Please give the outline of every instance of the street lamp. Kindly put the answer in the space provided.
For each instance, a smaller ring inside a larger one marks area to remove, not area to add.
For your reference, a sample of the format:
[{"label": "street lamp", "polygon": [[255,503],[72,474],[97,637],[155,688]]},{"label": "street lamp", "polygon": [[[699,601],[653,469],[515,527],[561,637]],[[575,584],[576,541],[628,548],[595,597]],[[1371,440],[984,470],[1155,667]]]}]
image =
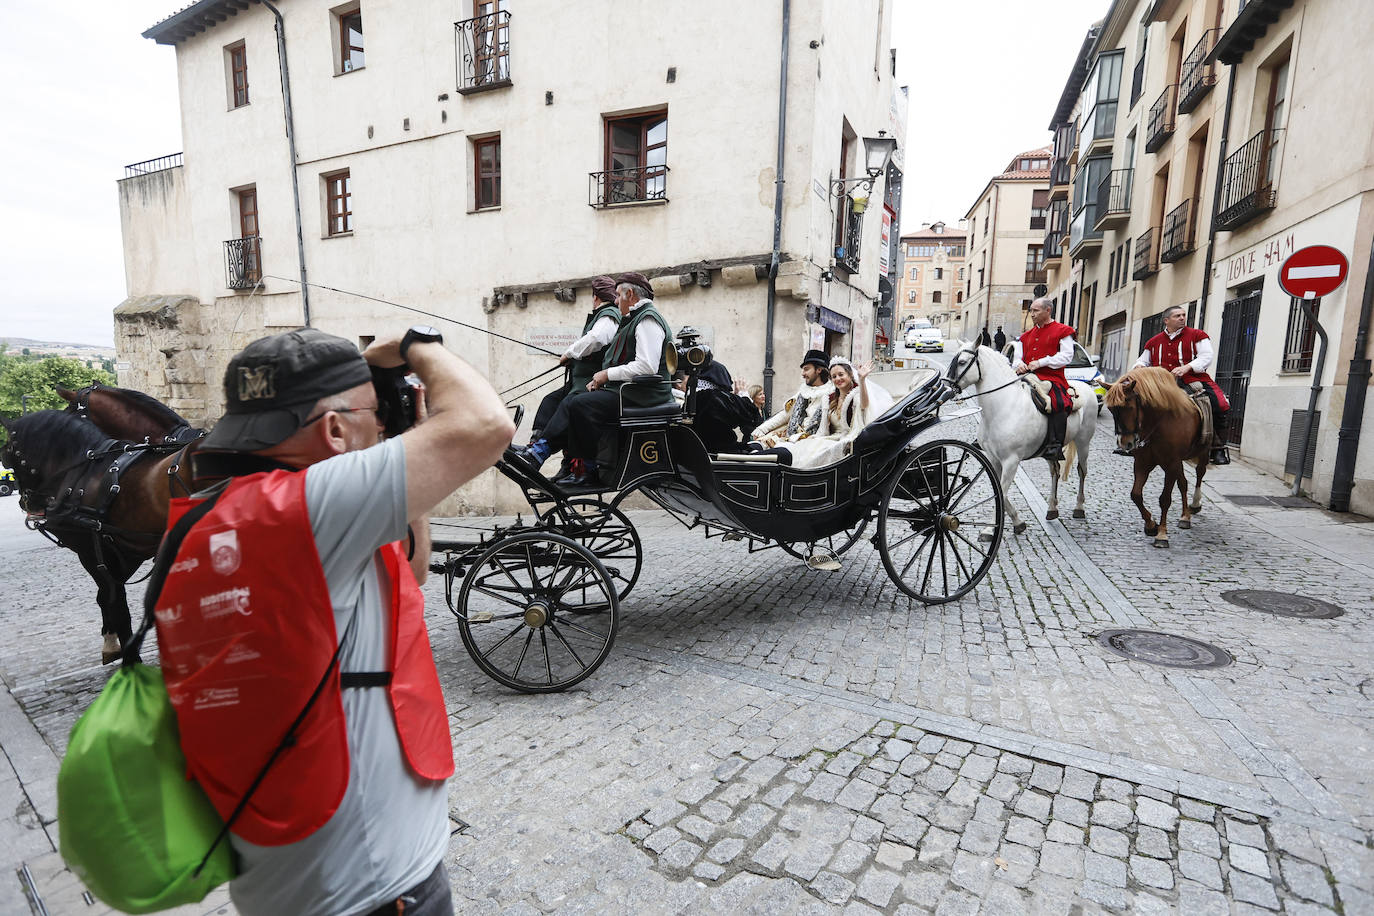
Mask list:
[{"label": "street lamp", "polygon": [[[863,138],[866,175],[849,178],[836,178],[831,180],[831,194],[835,197],[844,197],[848,187],[862,185],[866,191],[871,191],[877,177],[883,173],[896,149],[897,143],[895,138],[882,136],[880,131],[880,136],[875,138],[867,137]],[[861,212],[860,208],[856,206],[856,212]]]}]

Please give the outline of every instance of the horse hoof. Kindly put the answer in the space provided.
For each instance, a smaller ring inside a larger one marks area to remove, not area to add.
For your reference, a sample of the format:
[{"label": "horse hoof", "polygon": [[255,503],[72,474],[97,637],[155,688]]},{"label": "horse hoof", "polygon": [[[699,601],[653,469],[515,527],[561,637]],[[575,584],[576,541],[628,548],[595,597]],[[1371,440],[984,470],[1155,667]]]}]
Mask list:
[{"label": "horse hoof", "polygon": [[1086,519],[1086,513],[1083,509],[1079,509],[1075,508],[1072,513],[1072,517],[1075,519]]},{"label": "horse hoof", "polygon": [[1045,516],[1045,520],[1054,520],[1058,518],[1059,514],[1057,510],[1052,510],[1047,512]]},{"label": "horse hoof", "polygon": [[1153,542],[1153,546],[1156,548],[1169,548],[1170,544],[1168,538],[1156,538]]},{"label": "horse hoof", "polygon": [[1158,531],[1158,525],[1154,526],[1146,526],[1144,530],[1145,535],[1149,537],[1153,537],[1157,535]]},{"label": "horse hoof", "polygon": [[103,658],[101,664],[106,665],[120,658],[121,654],[121,648],[119,640],[117,636],[113,634],[107,634],[103,637],[101,658]]},{"label": "horse hoof", "polygon": [[1025,532],[1027,528],[1027,523],[1023,521],[1018,523],[1012,528],[1015,535],[1019,535]]},{"label": "horse hoof", "polygon": [[1178,526],[1182,529],[1192,529],[1191,520],[1187,519],[1181,519]]}]

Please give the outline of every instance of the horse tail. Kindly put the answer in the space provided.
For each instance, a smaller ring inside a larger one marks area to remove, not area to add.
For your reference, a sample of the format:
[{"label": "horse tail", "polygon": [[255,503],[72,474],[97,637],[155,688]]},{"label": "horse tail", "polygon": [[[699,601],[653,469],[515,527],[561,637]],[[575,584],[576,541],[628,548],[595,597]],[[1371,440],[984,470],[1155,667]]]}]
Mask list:
[{"label": "horse tail", "polygon": [[1065,482],[1069,479],[1070,473],[1075,463],[1077,454],[1077,447],[1075,441],[1071,440],[1066,443],[1064,450],[1065,459],[1062,463],[1062,469],[1060,479]]}]

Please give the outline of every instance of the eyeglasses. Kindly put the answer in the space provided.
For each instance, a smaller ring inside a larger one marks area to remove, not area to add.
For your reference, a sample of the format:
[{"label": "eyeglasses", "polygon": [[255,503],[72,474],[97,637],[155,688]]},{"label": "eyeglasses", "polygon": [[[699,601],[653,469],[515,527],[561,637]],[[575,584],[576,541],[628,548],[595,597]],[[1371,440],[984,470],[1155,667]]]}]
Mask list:
[{"label": "eyeglasses", "polygon": [[386,401],[379,401],[375,407],[357,407],[329,409],[303,422],[300,428],[304,428],[321,419],[329,413],[336,413],[373,412],[379,425],[385,425],[388,414],[388,406]]}]

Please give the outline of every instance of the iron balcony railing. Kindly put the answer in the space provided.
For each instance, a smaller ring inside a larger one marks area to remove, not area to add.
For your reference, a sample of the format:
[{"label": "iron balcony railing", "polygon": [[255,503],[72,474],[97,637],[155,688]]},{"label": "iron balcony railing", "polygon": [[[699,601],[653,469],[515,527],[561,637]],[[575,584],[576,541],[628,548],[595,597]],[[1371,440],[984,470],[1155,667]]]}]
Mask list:
[{"label": "iron balcony railing", "polygon": [[1228,157],[1223,165],[1223,183],[1220,203],[1216,218],[1216,228],[1222,230],[1233,230],[1275,206],[1275,174],[1281,130],[1275,129],[1258,133]]},{"label": "iron balcony railing", "polygon": [[669,168],[664,164],[607,170],[589,173],[589,205],[599,210],[616,206],[667,202],[666,179]]},{"label": "iron balcony railing", "polygon": [[1152,227],[1136,238],[1134,247],[1132,278],[1141,281],[1159,271],[1159,240],[1161,231],[1160,227]]},{"label": "iron balcony railing", "polygon": [[1177,88],[1176,84],[1170,84],[1164,90],[1149,111],[1147,119],[1147,130],[1146,151],[1152,153],[1158,150],[1173,133],[1175,128],[1175,105],[1174,100]]},{"label": "iron balcony railing", "polygon": [[228,288],[237,290],[254,288],[260,281],[262,273],[261,264],[261,241],[259,235],[244,238],[225,240],[224,245],[226,269],[226,284]]},{"label": "iron balcony railing", "polygon": [[1193,110],[1217,82],[1215,64],[1206,60],[1215,42],[1218,29],[1208,29],[1203,34],[1183,63],[1180,79],[1178,109],[1179,113],[1187,113]]},{"label": "iron balcony railing", "polygon": [[125,179],[153,173],[181,166],[183,165],[183,153],[180,152],[125,166]]},{"label": "iron balcony railing", "polygon": [[1047,278],[1047,270],[1042,268],[1037,270],[1028,268],[1025,272],[1025,285],[1044,283]]},{"label": "iron balcony railing", "polygon": [[1164,262],[1171,263],[1179,260],[1195,249],[1195,235],[1194,200],[1186,199],[1166,215],[1162,231],[1160,260]]},{"label": "iron balcony railing", "polygon": [[[837,264],[851,273],[858,273],[860,262],[860,254],[862,235],[863,212],[854,212],[852,206],[846,208],[843,244],[836,247],[835,256]],[[844,202],[849,203],[847,197]]]},{"label": "iron balcony railing", "polygon": [[1133,182],[1133,169],[1112,170],[1101,180],[1096,193],[1096,227],[1101,228],[1107,223],[1123,217],[1129,217]]},{"label": "iron balcony railing", "polygon": [[1143,91],[1144,85],[1144,76],[1146,59],[1143,55],[1135,65],[1133,71],[1130,98],[1130,108],[1133,108],[1138,101]]},{"label": "iron balcony railing", "polygon": [[457,45],[457,92],[464,94],[511,85],[510,60],[510,12],[499,11],[456,22],[455,29]]},{"label": "iron balcony railing", "polygon": [[1062,257],[1061,248],[1063,240],[1063,230],[1051,222],[1051,226],[1044,237],[1043,243],[1044,259],[1047,264],[1052,261],[1059,261]]}]

